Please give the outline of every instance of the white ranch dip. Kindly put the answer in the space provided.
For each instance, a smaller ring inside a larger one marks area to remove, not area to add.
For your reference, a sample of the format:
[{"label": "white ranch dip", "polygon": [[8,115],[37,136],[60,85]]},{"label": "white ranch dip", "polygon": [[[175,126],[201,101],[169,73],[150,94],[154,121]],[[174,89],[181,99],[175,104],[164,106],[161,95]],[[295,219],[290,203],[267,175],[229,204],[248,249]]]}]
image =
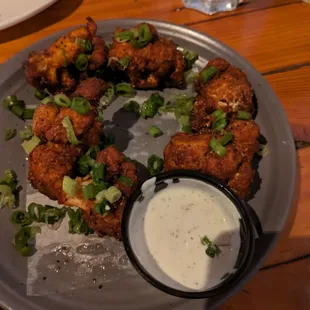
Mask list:
[{"label": "white ranch dip", "polygon": [[[222,193],[213,187],[200,181],[182,178],[180,183],[172,184],[155,194],[148,204],[144,222],[144,232],[148,249],[162,271],[175,281],[190,289],[199,291],[213,287],[220,283],[223,276],[228,272],[233,272],[240,247],[240,232],[239,215],[233,203]],[[202,244],[200,239],[206,236],[220,248],[221,252],[218,257],[210,258],[205,252],[207,246]]]}]

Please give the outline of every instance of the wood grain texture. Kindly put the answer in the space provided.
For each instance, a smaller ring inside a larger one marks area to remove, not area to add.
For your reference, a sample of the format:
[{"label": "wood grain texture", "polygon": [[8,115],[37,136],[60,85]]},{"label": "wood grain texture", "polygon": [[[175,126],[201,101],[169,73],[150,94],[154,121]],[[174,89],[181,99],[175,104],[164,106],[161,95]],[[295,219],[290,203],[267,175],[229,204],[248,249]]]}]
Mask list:
[{"label": "wood grain texture", "polygon": [[283,265],[269,270],[259,272],[240,293],[233,297],[224,305],[220,307],[220,310],[263,310],[308,310],[310,303],[310,258],[295,262],[287,265]]},{"label": "wood grain texture", "polygon": [[[0,56],[0,63],[6,60],[24,47],[28,46],[52,33],[74,25],[85,23],[85,16],[91,16],[95,19],[100,20],[116,18],[148,18],[161,20],[181,24],[191,24],[203,21],[210,21],[231,16],[240,15],[253,11],[261,11],[268,8],[275,7],[284,7],[292,3],[301,2],[297,0],[258,0],[245,1],[236,11],[209,16],[193,10],[185,9],[181,0],[162,0],[158,1],[150,0],[119,0],[113,1],[91,0],[58,0],[53,6],[30,19],[22,23],[8,29],[1,31],[0,42],[2,49]],[[205,24],[201,24],[206,28]],[[207,31],[207,28],[202,30]]]},{"label": "wood grain texture", "polygon": [[283,7],[277,7],[250,13],[243,15],[229,17],[224,20],[216,20],[191,26],[196,29],[217,38],[234,49],[253,64],[262,73],[301,64],[310,64],[310,40],[305,38],[310,38],[310,6],[305,3],[298,3]]},{"label": "wood grain texture", "polygon": [[[113,1],[101,0],[59,0],[56,4],[38,15],[16,26],[0,32],[0,41],[1,47],[0,64],[20,50],[52,33],[84,22],[87,15],[98,20],[129,17],[158,19],[186,25],[215,37],[233,48],[252,63],[265,77],[277,94],[286,112],[295,137],[301,140],[310,141],[310,90],[309,86],[310,70],[310,6],[297,0],[248,0],[235,11],[208,16],[193,10],[184,9],[181,0],[117,0]],[[287,224],[276,247],[265,263],[270,268],[259,272],[245,288],[223,306],[222,310],[237,310],[259,309],[274,310],[309,309],[310,301],[310,225],[310,147],[298,151],[298,180],[296,190],[296,200],[291,211]],[[292,262],[295,258],[301,261]],[[279,266],[282,262],[289,262]]]}]

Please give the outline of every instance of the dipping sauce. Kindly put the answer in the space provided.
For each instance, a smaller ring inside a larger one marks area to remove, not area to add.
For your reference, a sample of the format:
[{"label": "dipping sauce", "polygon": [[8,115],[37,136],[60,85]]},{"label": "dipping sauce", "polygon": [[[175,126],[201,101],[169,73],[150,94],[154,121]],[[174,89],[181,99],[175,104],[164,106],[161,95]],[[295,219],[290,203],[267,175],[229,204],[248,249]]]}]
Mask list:
[{"label": "dipping sauce", "polygon": [[[227,273],[233,272],[240,248],[240,227],[239,220],[240,216],[235,206],[223,193],[212,186],[201,181],[190,179],[181,179],[180,183],[171,183],[165,188],[158,192],[149,200],[144,221],[144,233],[148,250],[162,271],[175,281],[187,288],[198,291],[214,287],[224,280],[223,276]],[[209,257],[206,253],[207,246],[201,243],[201,238],[206,237],[220,248],[221,253],[213,258]]]}]

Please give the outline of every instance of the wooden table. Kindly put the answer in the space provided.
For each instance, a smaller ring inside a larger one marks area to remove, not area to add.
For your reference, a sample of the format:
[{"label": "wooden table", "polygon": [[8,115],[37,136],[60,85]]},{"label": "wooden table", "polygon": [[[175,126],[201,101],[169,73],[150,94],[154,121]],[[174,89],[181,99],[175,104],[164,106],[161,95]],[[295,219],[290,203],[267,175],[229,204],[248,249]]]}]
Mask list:
[{"label": "wooden table", "polygon": [[[83,24],[87,15],[99,20],[115,18],[136,17],[156,19],[186,25],[215,37],[234,49],[253,64],[267,79],[279,97],[288,116],[296,140],[310,141],[310,5],[296,0],[250,0],[241,5],[236,11],[210,16],[185,8],[180,0],[61,0],[40,14],[16,26],[0,32],[0,41],[1,45],[0,62],[4,62],[21,49],[54,32],[74,25]],[[310,309],[310,150],[309,143],[299,143],[298,157],[299,165],[296,205],[292,210],[285,229],[278,244],[265,263],[265,267],[247,284],[245,288],[227,302],[221,309],[234,309],[243,310],[266,309],[293,310]]]}]

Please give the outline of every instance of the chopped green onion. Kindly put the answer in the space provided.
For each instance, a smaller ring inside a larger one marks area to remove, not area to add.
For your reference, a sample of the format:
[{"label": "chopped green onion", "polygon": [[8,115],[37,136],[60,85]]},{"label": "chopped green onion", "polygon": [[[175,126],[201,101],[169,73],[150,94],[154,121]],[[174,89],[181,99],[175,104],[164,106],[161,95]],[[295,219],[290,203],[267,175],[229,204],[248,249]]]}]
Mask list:
[{"label": "chopped green onion", "polygon": [[69,97],[64,94],[57,94],[56,96],[55,94],[54,100],[57,105],[63,107],[69,107],[71,105],[71,101]]},{"label": "chopped green onion", "polygon": [[91,106],[88,100],[82,97],[74,97],[72,100],[72,102],[70,108],[75,111],[82,115],[84,115],[88,114],[91,109]]},{"label": "chopped green onion", "polygon": [[40,222],[39,221],[39,219],[42,218],[43,206],[39,204],[35,203],[30,203],[28,206],[27,210],[28,212],[28,216],[34,221]]},{"label": "chopped green onion", "polygon": [[41,140],[36,136],[32,136],[30,140],[24,140],[21,145],[27,154],[30,154],[33,149],[38,145],[40,144]]},{"label": "chopped green onion", "polygon": [[226,132],[219,142],[220,142],[220,144],[224,146],[228,144],[233,138],[234,134],[233,136],[233,133],[229,132]]},{"label": "chopped green onion", "polygon": [[79,45],[83,50],[84,52],[88,52],[92,51],[93,47],[91,42],[92,41],[79,38],[76,38],[75,41],[75,43]]},{"label": "chopped green onion", "polygon": [[66,212],[66,208],[58,208],[46,205],[44,207],[44,221],[46,224],[53,225],[59,221],[65,216]]},{"label": "chopped green onion", "polygon": [[126,103],[125,103],[123,107],[126,112],[133,112],[137,114],[138,116],[140,113],[140,107],[139,103],[133,100],[130,101]]},{"label": "chopped green onion", "polygon": [[115,87],[113,83],[109,82],[109,87],[106,91],[104,95],[100,98],[100,106],[103,108],[107,107],[113,100],[115,93]]},{"label": "chopped green onion", "polygon": [[219,109],[215,111],[211,114],[216,118],[222,117],[222,118],[226,117],[226,113],[221,109]]},{"label": "chopped green onion", "polygon": [[191,127],[188,123],[188,125],[183,125],[182,127],[182,131],[186,133],[190,133],[191,131]]},{"label": "chopped green onion", "polygon": [[268,155],[269,151],[269,150],[268,146],[264,144],[260,144],[260,148],[258,152],[257,153],[259,156],[264,157]]},{"label": "chopped green onion", "polygon": [[130,84],[126,83],[120,83],[115,86],[115,91],[116,95],[126,97],[132,97],[134,94],[134,90],[131,86]]},{"label": "chopped green onion", "polygon": [[27,120],[28,119],[32,119],[35,111],[35,109],[25,108],[27,109],[24,109],[23,115],[23,119]]},{"label": "chopped green onion", "polygon": [[95,163],[92,169],[92,173],[91,173],[94,183],[100,183],[100,181],[104,179],[105,173],[105,165],[102,163]]},{"label": "chopped green onion", "polygon": [[13,212],[11,218],[11,222],[18,225],[25,226],[31,225],[33,221],[32,220],[25,211],[18,210]]},{"label": "chopped green onion", "polygon": [[129,41],[133,39],[134,37],[134,33],[130,30],[126,30],[124,31],[123,31],[115,33],[115,37],[116,41],[120,43]]},{"label": "chopped green onion", "polygon": [[40,227],[33,226],[31,227],[22,227],[15,235],[14,241],[14,245],[17,251],[23,256],[29,256],[33,253],[32,252],[28,244],[29,239],[33,237],[38,233],[42,233]]},{"label": "chopped green onion", "polygon": [[62,186],[63,191],[71,197],[76,195],[77,187],[77,181],[73,179],[68,176],[64,176]]},{"label": "chopped green onion", "polygon": [[13,105],[18,105],[18,100],[16,96],[14,95],[10,95],[12,96],[8,96],[4,98],[3,102],[3,106],[7,109],[11,109],[11,107],[15,106]]},{"label": "chopped green onion", "polygon": [[118,181],[122,183],[127,186],[131,187],[134,183],[129,177],[124,176],[120,176],[118,179]]},{"label": "chopped green onion", "polygon": [[111,209],[111,208],[108,201],[106,200],[102,200],[102,201],[95,204],[94,207],[94,212],[99,214],[104,215],[108,214]]},{"label": "chopped green onion", "polygon": [[150,156],[147,161],[147,167],[149,171],[152,175],[155,175],[159,173],[163,170],[164,166],[164,162],[163,159],[158,156],[154,154]]},{"label": "chopped green onion", "polygon": [[12,170],[10,169],[6,169],[0,181],[1,186],[2,185],[6,185],[10,187],[13,191],[15,190],[18,182],[16,173]]},{"label": "chopped green onion", "polygon": [[211,147],[213,151],[217,153],[218,155],[222,157],[226,155],[227,149],[216,139],[214,138],[213,137],[209,143],[210,148]]},{"label": "chopped green onion", "polygon": [[69,230],[69,234],[82,234],[87,235],[94,232],[91,228],[89,228],[86,222],[83,218],[82,213],[83,211],[80,209],[74,210],[69,208],[67,212],[68,212],[69,218],[70,219],[68,223]]},{"label": "chopped green onion", "polygon": [[27,125],[24,130],[20,131],[19,130],[19,135],[22,140],[29,140],[33,135],[32,127],[31,125]]},{"label": "chopped green onion", "polygon": [[17,130],[13,128],[7,128],[5,131],[4,140],[7,141],[11,140],[12,139],[16,136]]},{"label": "chopped green onion", "polygon": [[76,60],[75,64],[76,68],[80,71],[85,71],[87,69],[88,65],[88,59],[87,55],[86,55],[82,53],[80,54],[79,54]]},{"label": "chopped green onion", "polygon": [[153,93],[153,95],[152,93],[149,99],[148,99],[142,104],[140,114],[143,118],[153,118],[156,114],[158,111],[158,109],[164,105],[164,98],[157,93]]},{"label": "chopped green onion", "polygon": [[201,77],[204,83],[207,83],[219,70],[215,67],[211,65],[211,66],[208,67],[203,70],[200,74]]},{"label": "chopped green onion", "polygon": [[39,99],[37,100],[42,100],[47,97],[48,97],[48,93],[47,93],[44,91],[42,91],[38,89],[36,89],[34,94],[35,98]]},{"label": "chopped green onion", "polygon": [[145,24],[141,24],[138,29],[138,42],[144,46],[148,44],[152,39],[152,33],[148,25],[149,24],[143,23]]},{"label": "chopped green onion", "polygon": [[20,105],[15,105],[11,108],[11,112],[16,116],[21,119],[23,118],[24,110],[25,110],[24,106]]},{"label": "chopped green onion", "polygon": [[179,124],[183,126],[185,125],[189,125],[189,116],[185,115],[181,115],[178,119]]},{"label": "chopped green onion", "polygon": [[214,112],[213,113],[213,117],[214,115],[215,119],[212,124],[212,129],[215,131],[219,131],[223,129],[227,126],[226,113],[222,110],[219,109]]},{"label": "chopped green onion", "polygon": [[222,251],[220,249],[216,244],[209,240],[210,239],[206,236],[205,235],[202,239],[201,237],[201,242],[202,244],[207,246],[207,250],[206,248],[205,252],[209,257],[214,258],[215,256],[219,256]]},{"label": "chopped green onion", "polygon": [[239,119],[244,120],[248,120],[252,118],[250,117],[252,117],[250,113],[245,111],[238,111],[237,114],[236,118]]},{"label": "chopped green onion", "polygon": [[149,135],[153,136],[154,137],[158,137],[162,135],[163,135],[163,133],[160,128],[159,128],[156,126],[151,126],[148,131]]},{"label": "chopped green onion", "polygon": [[53,100],[49,95],[48,97],[47,97],[42,100],[41,101],[42,104],[47,104],[54,101]]},{"label": "chopped green onion", "polygon": [[185,75],[185,80],[187,84],[192,84],[194,81],[199,75],[198,73],[190,70],[191,71],[186,72]]},{"label": "chopped green onion", "polygon": [[82,190],[83,196],[83,198],[87,200],[90,199],[95,199],[97,192],[96,194],[96,189],[94,184],[93,183],[89,183],[91,184],[88,184],[84,186],[83,186]]},{"label": "chopped green onion", "polygon": [[122,58],[118,61],[119,63],[123,68],[124,69],[126,69],[128,66],[130,62],[131,58],[132,57],[126,56]]},{"label": "chopped green onion", "polygon": [[197,53],[192,51],[188,51],[187,49],[183,49],[182,53],[184,58],[185,66],[185,71],[188,70],[190,70],[195,62],[198,58],[198,54]]},{"label": "chopped green onion", "polygon": [[80,142],[75,135],[73,127],[71,122],[69,116],[66,116],[62,121],[62,123],[66,130],[67,134],[68,141],[72,144],[75,145],[79,144]]},{"label": "chopped green onion", "polygon": [[120,199],[122,195],[121,191],[117,188],[115,186],[111,186],[106,190],[104,194],[106,199],[111,203],[113,204],[114,203]]}]

